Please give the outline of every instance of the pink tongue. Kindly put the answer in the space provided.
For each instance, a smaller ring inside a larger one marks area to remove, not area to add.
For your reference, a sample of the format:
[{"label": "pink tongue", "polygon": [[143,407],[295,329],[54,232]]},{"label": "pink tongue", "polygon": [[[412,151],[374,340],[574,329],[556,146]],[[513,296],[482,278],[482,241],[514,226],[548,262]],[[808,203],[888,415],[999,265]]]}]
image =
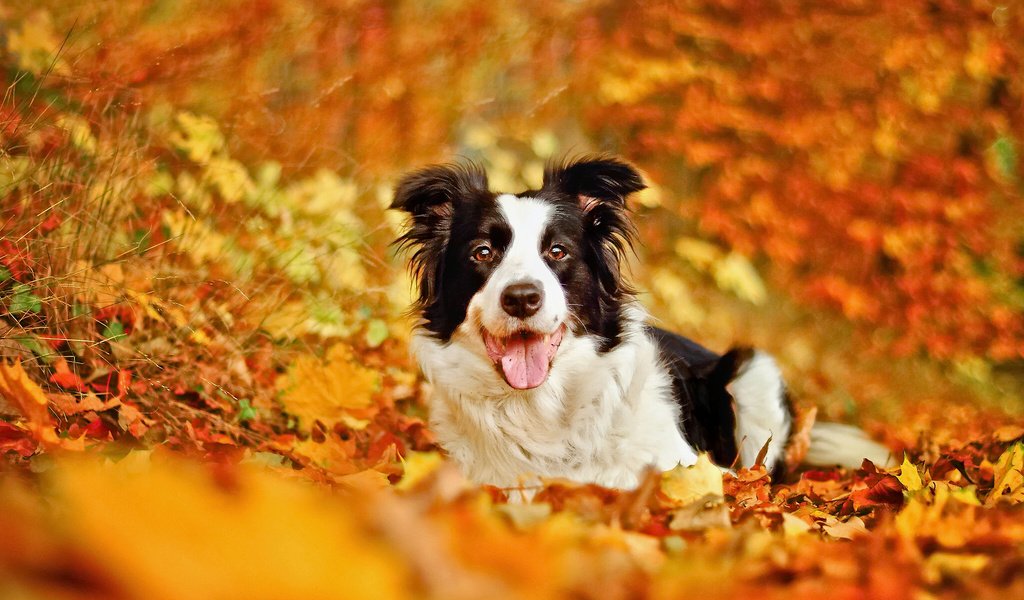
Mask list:
[{"label": "pink tongue", "polygon": [[548,373],[550,357],[548,336],[531,335],[526,337],[515,335],[508,339],[504,355],[500,359],[501,367],[507,381],[514,389],[528,389],[536,387],[544,382]]}]

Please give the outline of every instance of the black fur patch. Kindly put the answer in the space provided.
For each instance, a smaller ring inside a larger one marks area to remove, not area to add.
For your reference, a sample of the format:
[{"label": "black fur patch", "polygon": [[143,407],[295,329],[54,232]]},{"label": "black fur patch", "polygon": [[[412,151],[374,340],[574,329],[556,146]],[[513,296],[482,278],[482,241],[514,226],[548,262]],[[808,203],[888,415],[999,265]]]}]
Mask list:
[{"label": "black fur patch", "polygon": [[736,421],[732,398],[725,386],[735,377],[737,368],[750,358],[743,355],[744,350],[734,350],[721,356],[682,336],[654,327],[648,327],[648,332],[658,343],[662,357],[671,375],[674,395],[680,407],[680,424],[688,441],[696,450],[709,452],[716,464],[730,466],[735,462],[738,452],[735,437]]}]

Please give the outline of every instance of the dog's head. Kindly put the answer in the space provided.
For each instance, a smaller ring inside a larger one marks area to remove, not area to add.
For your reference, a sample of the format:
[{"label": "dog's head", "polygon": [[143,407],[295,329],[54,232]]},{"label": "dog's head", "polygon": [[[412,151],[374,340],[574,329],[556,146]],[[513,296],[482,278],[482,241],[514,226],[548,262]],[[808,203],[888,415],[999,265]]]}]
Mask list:
[{"label": "dog's head", "polygon": [[419,294],[416,307],[422,318],[422,328],[446,344],[461,327],[479,336],[488,357],[511,388],[531,389],[544,383],[565,335],[598,337],[598,348],[606,350],[618,343],[621,332],[621,309],[633,292],[620,273],[623,256],[632,244],[633,230],[625,205],[626,196],[646,187],[636,169],[621,160],[602,156],[582,158],[548,167],[541,189],[514,194],[490,192],[484,170],[474,164],[429,166],[407,175],[397,185],[392,207],[410,214],[410,226],[397,243],[411,251],[411,263]]}]

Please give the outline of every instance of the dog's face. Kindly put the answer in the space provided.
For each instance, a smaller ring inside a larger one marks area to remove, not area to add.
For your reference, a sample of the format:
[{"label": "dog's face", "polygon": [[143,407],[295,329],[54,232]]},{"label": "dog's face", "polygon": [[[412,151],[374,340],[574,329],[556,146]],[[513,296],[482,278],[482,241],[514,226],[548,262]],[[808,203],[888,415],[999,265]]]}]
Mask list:
[{"label": "dog's face", "polygon": [[542,188],[511,195],[489,192],[485,172],[475,165],[442,165],[423,168],[404,177],[396,188],[393,206],[410,214],[410,229],[398,242],[412,251],[412,269],[418,283],[417,309],[421,312],[423,328],[445,344],[461,328],[480,338],[483,350],[509,386],[520,390],[540,386],[546,379],[565,335],[598,337],[600,350],[619,343],[621,307],[632,293],[621,274],[622,255],[632,243],[632,228],[625,206],[626,196],[645,187],[639,174],[632,166],[615,159],[597,156],[557,165],[546,170]]}]

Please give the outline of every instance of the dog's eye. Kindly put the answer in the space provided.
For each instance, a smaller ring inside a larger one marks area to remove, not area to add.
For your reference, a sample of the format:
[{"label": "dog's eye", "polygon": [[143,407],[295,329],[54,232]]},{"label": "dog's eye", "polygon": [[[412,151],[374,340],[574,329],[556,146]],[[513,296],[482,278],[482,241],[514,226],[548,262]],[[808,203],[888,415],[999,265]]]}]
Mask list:
[{"label": "dog's eye", "polygon": [[558,261],[563,260],[568,257],[568,253],[566,249],[560,245],[556,244],[552,245],[548,251],[548,256],[552,259]]},{"label": "dog's eye", "polygon": [[472,255],[473,260],[477,262],[488,262],[492,260],[494,252],[488,245],[481,245],[473,250]]}]

